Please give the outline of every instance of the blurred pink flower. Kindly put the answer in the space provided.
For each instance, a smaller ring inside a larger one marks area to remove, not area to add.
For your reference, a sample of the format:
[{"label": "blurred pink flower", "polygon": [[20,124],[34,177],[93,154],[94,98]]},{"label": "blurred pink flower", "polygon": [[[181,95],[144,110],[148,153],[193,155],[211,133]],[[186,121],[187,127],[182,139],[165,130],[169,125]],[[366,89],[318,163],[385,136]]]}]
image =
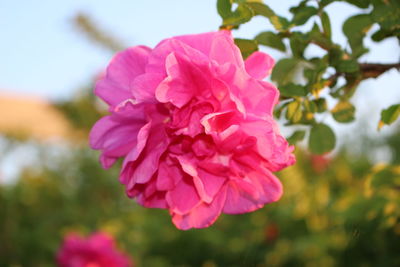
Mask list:
[{"label": "blurred pink flower", "polygon": [[96,83],[95,93],[109,105],[111,114],[100,119],[94,126],[90,134],[91,147],[102,151],[100,160],[104,168],[108,168],[120,157],[124,158],[119,180],[126,186],[127,195],[146,207],[168,209],[176,226],[181,229],[202,228],[211,225],[221,213],[236,214],[253,211],[279,199],[282,193],[282,184],[272,173],[294,163],[293,149],[279,133],[278,127],[272,116],[272,111],[278,100],[279,93],[275,86],[263,80],[271,71],[274,61],[270,56],[261,52],[254,52],[245,62],[229,31],[221,31],[194,35],[179,36],[163,40],[153,49],[143,46],[131,47],[115,56],[108,67],[105,77]]},{"label": "blurred pink flower", "polygon": [[96,233],[85,239],[78,235],[72,234],[67,235],[62,246],[57,255],[57,262],[59,267],[125,267],[132,266],[128,257],[117,250],[115,243],[112,237],[103,233]]}]

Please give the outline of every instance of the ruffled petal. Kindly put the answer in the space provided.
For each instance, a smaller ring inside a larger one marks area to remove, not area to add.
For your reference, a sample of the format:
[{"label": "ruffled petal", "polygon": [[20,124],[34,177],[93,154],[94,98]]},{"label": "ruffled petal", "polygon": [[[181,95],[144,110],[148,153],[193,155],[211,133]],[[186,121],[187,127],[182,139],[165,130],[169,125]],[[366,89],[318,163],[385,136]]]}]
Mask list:
[{"label": "ruffled petal", "polygon": [[187,230],[193,228],[204,228],[209,226],[215,222],[218,217],[221,213],[225,202],[226,196],[226,190],[224,187],[216,196],[213,201],[209,204],[202,202],[191,210],[189,213],[183,214],[176,213],[172,210],[170,212],[172,216],[172,221],[176,227],[182,230]]},{"label": "ruffled petal", "polygon": [[294,147],[289,145],[288,143],[279,133],[278,127],[271,117],[264,120],[256,118],[249,117],[248,120],[242,122],[240,127],[243,132],[250,136],[254,136],[257,140],[256,146],[258,154],[265,159],[268,163],[268,168],[272,171],[278,171],[286,167],[295,163],[295,158],[293,154]]},{"label": "ruffled petal", "polygon": [[146,73],[160,73],[164,75],[168,74],[167,73],[166,66],[166,58],[172,53],[179,53],[188,57],[194,62],[198,63],[203,62],[203,63],[208,61],[208,56],[197,50],[177,39],[171,38],[163,41],[155,47],[149,57],[148,63],[146,66]]},{"label": "ruffled petal", "polygon": [[148,182],[152,177],[158,169],[159,161],[161,156],[165,151],[169,144],[169,139],[166,133],[164,127],[160,124],[152,125],[148,136],[146,144],[144,148],[141,152],[139,156],[136,152],[129,158],[129,154],[124,161],[123,166],[123,170],[121,176],[121,182],[125,184],[128,194],[131,189],[137,184],[143,184]]},{"label": "ruffled petal", "polygon": [[253,53],[245,60],[245,66],[247,73],[256,79],[263,79],[269,75],[275,63],[274,59],[272,57],[265,53],[258,51],[257,51]]},{"label": "ruffled petal", "polygon": [[223,65],[227,63],[232,64],[239,68],[244,68],[244,63],[239,48],[235,45],[232,37],[230,31],[224,31],[220,34],[216,35],[212,42],[209,56],[212,61],[216,61],[218,64]]},{"label": "ruffled petal", "polygon": [[165,191],[172,190],[176,185],[179,181],[181,179],[179,178],[183,176],[182,170],[181,170],[179,165],[167,157],[167,159],[160,162],[158,170],[157,180],[156,184],[157,188],[157,190],[161,191]]},{"label": "ruffled petal", "polygon": [[212,32],[211,32],[199,34],[186,35],[174,37],[174,39],[176,39],[197,50],[202,52],[205,55],[209,55],[211,51],[213,41],[217,36],[224,35],[230,37],[231,35],[229,31],[223,30],[224,31]]},{"label": "ruffled petal", "polygon": [[127,49],[117,54],[112,60],[107,69],[105,77],[97,82],[95,90],[95,94],[104,100],[108,105],[115,106],[127,99],[132,97],[130,90],[130,85],[135,77],[145,72],[145,66],[147,63],[148,56],[151,50],[150,48],[143,46],[136,46]]},{"label": "ruffled petal", "polygon": [[165,77],[164,75],[157,73],[147,73],[138,76],[134,79],[131,85],[131,91],[136,101],[140,102],[153,103],[157,103],[157,101],[155,97],[155,91],[157,87],[158,87],[160,83]]},{"label": "ruffled petal", "polygon": [[181,54],[175,52],[168,55],[166,59],[166,66],[168,77],[156,88],[156,96],[157,100],[163,103],[170,102],[179,108],[183,107],[186,104],[196,95],[200,95],[203,88],[209,88],[207,78],[204,76],[207,71],[207,66],[196,65],[194,62],[187,57]]},{"label": "ruffled petal", "polygon": [[243,179],[234,179],[229,182],[227,186],[227,193],[226,200],[223,212],[229,214],[239,214],[253,211],[262,207],[266,204],[277,201],[282,196],[282,185],[278,179],[268,170],[264,169],[262,172],[258,171],[249,171]]},{"label": "ruffled petal", "polygon": [[104,168],[109,168],[120,157],[126,156],[138,143],[137,137],[140,130],[145,124],[146,122],[141,119],[136,120],[132,118],[130,119],[122,120],[116,115],[110,115],[102,118],[93,126],[89,135],[90,146],[94,149],[102,150],[101,158],[101,162]]},{"label": "ruffled petal", "polygon": [[166,199],[169,206],[170,211],[176,214],[180,214],[182,215],[187,213],[191,210],[196,206],[200,204],[200,199],[198,195],[194,185],[190,177],[184,176],[178,183],[173,190],[168,191],[166,195]]}]

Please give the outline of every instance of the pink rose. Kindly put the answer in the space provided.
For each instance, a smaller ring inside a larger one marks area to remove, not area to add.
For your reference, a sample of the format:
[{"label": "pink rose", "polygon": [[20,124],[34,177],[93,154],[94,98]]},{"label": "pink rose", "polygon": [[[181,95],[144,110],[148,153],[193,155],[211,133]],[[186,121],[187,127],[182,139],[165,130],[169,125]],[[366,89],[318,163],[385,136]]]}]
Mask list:
[{"label": "pink rose", "polygon": [[295,163],[293,149],[279,133],[278,127],[272,116],[272,111],[278,100],[279,94],[275,86],[262,80],[271,72],[274,62],[270,56],[261,52],[255,52],[245,62],[229,31],[220,31],[194,35],[179,36],[164,40],[153,49],[143,46],[131,47],[115,56],[108,67],[105,77],[96,83],[95,93],[109,105],[111,114],[100,119],[94,126],[90,134],[91,147],[102,151],[100,160],[104,168],[108,168],[120,157],[124,158],[119,180],[126,186],[127,195],[146,207],[168,209],[176,226],[181,229],[209,227],[221,213],[236,214],[253,211],[279,199],[282,194],[282,184],[272,173]]},{"label": "pink rose", "polygon": [[67,235],[62,246],[57,255],[57,262],[59,267],[125,267],[132,266],[128,257],[116,250],[116,247],[114,241],[111,236],[103,233],[96,233],[85,239],[75,234],[71,234]]}]

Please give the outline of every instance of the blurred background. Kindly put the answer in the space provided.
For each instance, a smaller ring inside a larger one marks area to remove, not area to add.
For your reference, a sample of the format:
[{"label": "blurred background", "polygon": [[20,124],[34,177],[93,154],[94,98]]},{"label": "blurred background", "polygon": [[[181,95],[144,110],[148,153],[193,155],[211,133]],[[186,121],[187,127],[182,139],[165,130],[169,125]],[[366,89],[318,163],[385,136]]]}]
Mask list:
[{"label": "blurred background", "polygon": [[[184,232],[175,229],[166,210],[145,209],[126,197],[122,186],[117,180],[119,165],[105,172],[97,161],[98,154],[88,148],[87,135],[94,122],[106,112],[104,104],[95,98],[92,92],[95,79],[100,75],[115,52],[130,46],[142,44],[153,47],[162,39],[177,35],[217,30],[221,22],[216,10],[214,0],[192,1],[183,0],[157,1],[36,1],[0,1],[0,30],[2,37],[0,47],[0,266],[54,266],[55,255],[65,234],[72,231],[87,234],[101,229],[115,236],[120,248],[130,255],[137,266],[400,266],[400,128],[398,123],[377,131],[380,110],[400,100],[400,73],[393,69],[378,78],[365,81],[352,100],[357,107],[356,121],[350,124],[339,125],[329,118],[324,119],[338,134],[339,144],[332,154],[314,157],[299,145],[296,150],[298,164],[278,174],[284,184],[285,192],[282,200],[251,214],[233,216],[223,215],[211,228]],[[400,58],[397,41],[390,38],[379,44],[367,43],[371,50],[362,60],[368,62],[393,63]],[[346,42],[340,28],[345,18],[356,12],[355,7],[343,3],[329,6],[334,40],[343,46]],[[256,18],[233,33],[237,37],[252,38],[261,30],[269,27],[269,22],[262,18]],[[299,1],[265,1],[278,13],[284,16],[289,14],[288,8]],[[276,59],[283,57],[282,53],[264,48]],[[282,125],[282,132],[286,135],[294,130]],[[310,49],[309,54],[319,53]]]}]

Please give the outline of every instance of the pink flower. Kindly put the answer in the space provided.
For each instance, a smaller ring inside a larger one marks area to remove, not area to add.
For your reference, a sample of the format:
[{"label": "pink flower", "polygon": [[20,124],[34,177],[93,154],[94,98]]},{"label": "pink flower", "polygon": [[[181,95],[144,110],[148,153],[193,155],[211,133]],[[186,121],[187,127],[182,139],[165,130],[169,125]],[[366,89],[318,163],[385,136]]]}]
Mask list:
[{"label": "pink flower", "polygon": [[75,234],[71,234],[67,235],[62,246],[57,255],[58,266],[63,267],[126,267],[131,266],[130,259],[116,249],[114,241],[112,237],[103,233],[96,233],[85,239]]},{"label": "pink flower", "polygon": [[255,52],[245,62],[229,31],[220,31],[194,35],[179,36],[164,40],[153,49],[143,46],[131,47],[115,56],[107,69],[106,76],[96,84],[95,93],[109,105],[111,114],[100,119],[94,126],[90,134],[91,147],[102,151],[100,160],[104,168],[108,168],[120,157],[124,158],[120,178],[126,189],[127,195],[146,207],[168,209],[176,226],[181,229],[209,227],[221,213],[238,214],[253,211],[279,199],[282,194],[282,184],[272,173],[294,163],[293,149],[279,133],[278,127],[272,116],[272,111],[278,100],[279,93],[275,86],[262,80],[271,72],[274,62],[270,56],[261,52]]}]

